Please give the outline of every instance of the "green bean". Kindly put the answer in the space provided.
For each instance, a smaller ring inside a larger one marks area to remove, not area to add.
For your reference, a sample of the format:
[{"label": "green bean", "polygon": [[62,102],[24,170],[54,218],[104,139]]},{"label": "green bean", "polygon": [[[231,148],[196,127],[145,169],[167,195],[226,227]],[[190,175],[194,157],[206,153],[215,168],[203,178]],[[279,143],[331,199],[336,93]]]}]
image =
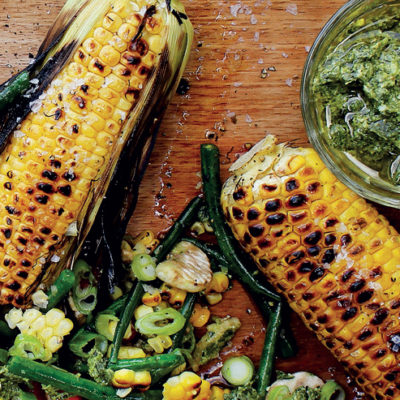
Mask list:
[{"label": "green bean", "polygon": [[257,387],[257,391],[260,396],[265,396],[267,388],[270,384],[270,382],[274,364],[275,352],[276,344],[279,332],[279,328],[281,323],[281,319],[282,303],[277,303],[275,310],[273,311],[267,328],[263,350],[260,361],[260,366],[256,378]]},{"label": "green bean", "polygon": [[188,238],[186,237],[181,240],[189,242],[193,244],[199,248],[209,257],[214,259],[223,266],[228,268],[228,262],[225,258],[219,251],[208,244],[197,239],[193,238]]},{"label": "green bean", "polygon": [[192,199],[170,229],[167,234],[163,241],[157,247],[154,251],[153,255],[156,259],[157,262],[161,262],[166,256],[177,242],[182,235],[185,229],[191,226],[191,225],[197,216],[197,212],[200,207],[202,203],[202,199],[200,197],[196,197]]},{"label": "green bean", "polygon": [[141,358],[131,359],[118,359],[115,363],[110,365],[110,369],[114,370],[125,369],[130,369],[134,371],[145,370],[153,371],[160,368],[162,369],[172,367],[174,368],[179,365],[183,363],[185,360],[182,354],[177,350],[172,353],[153,356]]},{"label": "green bean", "polygon": [[122,341],[124,335],[133,317],[134,311],[139,304],[142,298],[144,291],[142,284],[138,281],[132,289],[126,302],[115,331],[112,348],[111,354],[109,360],[109,365],[115,364],[118,358],[119,351]]},{"label": "green bean", "polygon": [[231,232],[225,221],[219,202],[221,187],[220,181],[219,152],[218,147],[212,144],[203,144],[201,147],[201,166],[202,172],[203,188],[211,219],[211,223],[220,248],[224,256],[228,262],[229,271],[248,287],[250,291],[256,294],[263,295],[273,300],[277,301],[281,300],[280,296],[267,288],[262,286],[249,271],[237,254],[236,247],[236,241],[233,237]]},{"label": "green bean", "polygon": [[89,358],[89,353],[95,346],[101,353],[105,354],[108,346],[108,342],[106,338],[102,335],[95,333],[86,331],[82,328],[75,334],[68,344],[69,348],[73,354],[84,359]]},{"label": "green bean", "polygon": [[[282,306],[285,311],[281,314],[286,316],[282,320],[278,337],[278,344],[277,351],[279,355],[283,358],[289,358],[295,356],[297,352],[297,345],[288,321],[288,314],[291,312],[286,303],[283,303]],[[265,315],[266,319],[269,321],[273,313],[275,303],[272,302],[264,298],[260,298],[257,303],[261,312]]]},{"label": "green bean", "polygon": [[37,398],[33,393],[23,392],[25,391],[20,391],[19,396],[19,400],[37,400]]},{"label": "green bean", "polygon": [[178,348],[181,348],[186,329],[190,318],[193,312],[193,310],[197,297],[196,293],[187,293],[185,301],[183,305],[179,311],[182,314],[186,321],[185,325],[180,331],[175,334],[171,338],[173,343],[168,352],[171,352]]},{"label": "green bean", "polygon": [[73,287],[75,283],[75,275],[73,271],[69,270],[63,270],[59,276],[49,289],[48,294],[47,292],[48,298],[48,303],[46,308],[42,311],[46,312],[55,307],[68,293]]},{"label": "green bean", "polygon": [[[22,357],[12,357],[7,365],[9,372],[20,377],[35,381],[43,384],[50,385],[69,394],[83,397],[89,400],[120,400],[116,393],[116,390],[110,386],[103,386],[91,380],[85,379],[64,370],[33,361]],[[141,393],[133,393],[124,398],[128,400],[159,400],[162,396],[161,392],[152,390]]]},{"label": "green bean", "polygon": [[30,77],[28,71],[25,70],[10,80],[8,84],[2,85],[2,89],[0,92],[0,111],[2,111],[8,106],[20,95],[29,88],[30,84]]}]

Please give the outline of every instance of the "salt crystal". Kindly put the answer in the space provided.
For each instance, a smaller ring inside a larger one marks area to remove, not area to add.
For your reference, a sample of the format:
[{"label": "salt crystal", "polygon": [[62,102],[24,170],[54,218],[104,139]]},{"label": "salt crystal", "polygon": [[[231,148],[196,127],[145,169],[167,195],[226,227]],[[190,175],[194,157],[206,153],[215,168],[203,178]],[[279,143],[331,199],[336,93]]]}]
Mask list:
[{"label": "salt crystal", "polygon": [[291,87],[293,82],[294,81],[290,78],[289,78],[285,81],[287,85],[287,86]]},{"label": "salt crystal", "polygon": [[295,16],[298,15],[297,5],[295,4],[289,4],[286,8],[286,12],[287,12]]},{"label": "salt crystal", "polygon": [[37,99],[37,100],[30,102],[29,105],[30,108],[33,113],[37,113],[40,109],[42,107],[42,103],[40,99]]},{"label": "salt crystal", "polygon": [[287,58],[290,56],[286,53],[284,51],[282,54],[282,57]]},{"label": "salt crystal", "polygon": [[264,60],[262,59],[258,59],[258,64],[263,64],[264,62]]},{"label": "salt crystal", "polygon": [[254,25],[257,24],[257,19],[254,14],[252,16],[251,14],[250,23]]},{"label": "salt crystal", "polygon": [[260,33],[258,31],[254,33],[254,37],[253,40],[257,42],[258,42],[260,37]]},{"label": "salt crystal", "polygon": [[241,82],[234,82],[233,85],[235,87],[239,87],[243,85],[243,83]]},{"label": "salt crystal", "polygon": [[247,123],[251,123],[253,121],[249,114],[246,114],[245,119],[245,120]]},{"label": "salt crystal", "polygon": [[311,48],[310,46],[305,46],[305,50],[308,54]]},{"label": "salt crystal", "polygon": [[241,3],[239,3],[235,5],[231,5],[230,8],[231,15],[234,17],[237,17],[237,15],[242,6],[241,7]]},{"label": "salt crystal", "polygon": [[18,130],[17,130],[15,131],[14,132],[14,137],[17,138],[21,138],[25,136],[25,135],[22,131]]},{"label": "salt crystal", "polygon": [[37,78],[33,78],[35,79],[30,80],[30,83],[36,85],[40,82],[39,81]]}]

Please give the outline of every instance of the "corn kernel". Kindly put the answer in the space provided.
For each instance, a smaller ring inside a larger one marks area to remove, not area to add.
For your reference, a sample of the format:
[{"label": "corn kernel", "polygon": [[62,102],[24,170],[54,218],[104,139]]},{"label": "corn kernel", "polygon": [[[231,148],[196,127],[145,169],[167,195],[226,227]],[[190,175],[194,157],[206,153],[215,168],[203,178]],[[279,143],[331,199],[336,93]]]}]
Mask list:
[{"label": "corn kernel", "polygon": [[23,318],[23,312],[21,309],[13,308],[5,315],[5,319],[10,329],[15,329],[17,325],[17,324],[21,322]]},{"label": "corn kernel", "polygon": [[[93,34],[95,40],[101,44],[106,46],[113,37],[113,34],[107,30],[102,27],[97,27],[99,28],[96,28]],[[101,55],[101,51],[100,49],[100,53]]]},{"label": "corn kernel", "polygon": [[229,287],[229,279],[227,275],[223,272],[219,271],[221,272],[217,272],[213,273],[213,275],[212,280],[207,288],[207,293],[211,293],[213,292],[220,293],[225,292]]},{"label": "corn kernel", "polygon": [[67,335],[72,331],[73,327],[73,323],[70,319],[66,318],[64,318],[54,329],[55,336],[56,335],[61,336],[65,336]]},{"label": "corn kernel", "polygon": [[194,327],[198,328],[202,327],[207,324],[211,314],[210,311],[207,307],[202,307],[200,304],[196,303],[191,317],[190,322],[193,326]]},{"label": "corn kernel", "polygon": [[105,45],[101,50],[99,54],[99,58],[107,65],[108,65],[112,67],[118,64],[120,60],[120,53],[111,46],[109,45]]},{"label": "corn kernel", "polygon": [[207,294],[206,297],[207,302],[211,305],[215,305],[222,301],[222,294],[218,293],[210,293],[212,294]]},{"label": "corn kernel", "polygon": [[113,32],[118,32],[117,31],[122,24],[122,20],[120,16],[115,13],[111,12],[104,17],[103,22],[103,27],[109,31],[115,33]]},{"label": "corn kernel", "polygon": [[127,388],[133,386],[135,382],[135,372],[131,370],[127,369],[123,369],[115,371],[112,380],[112,385],[115,387],[123,388]]},{"label": "corn kernel", "polygon": [[65,317],[65,314],[60,310],[55,308],[50,310],[45,314],[46,322],[46,324],[51,327],[54,327],[60,323]]},{"label": "corn kernel", "polygon": [[88,38],[83,42],[82,46],[86,53],[93,57],[95,57],[99,54],[101,47],[100,43],[96,41],[96,40],[92,38]]},{"label": "corn kernel", "polygon": [[159,354],[164,352],[164,348],[161,340],[159,336],[157,336],[153,338],[149,338],[147,342],[152,348],[155,352]]},{"label": "corn kernel", "polygon": [[54,353],[58,351],[62,346],[63,341],[62,337],[58,336],[49,336],[45,341],[45,347],[52,353]]},{"label": "corn kernel", "polygon": [[158,306],[161,302],[161,295],[159,291],[158,290],[154,293],[145,293],[142,298],[142,302],[146,305],[152,307]]}]

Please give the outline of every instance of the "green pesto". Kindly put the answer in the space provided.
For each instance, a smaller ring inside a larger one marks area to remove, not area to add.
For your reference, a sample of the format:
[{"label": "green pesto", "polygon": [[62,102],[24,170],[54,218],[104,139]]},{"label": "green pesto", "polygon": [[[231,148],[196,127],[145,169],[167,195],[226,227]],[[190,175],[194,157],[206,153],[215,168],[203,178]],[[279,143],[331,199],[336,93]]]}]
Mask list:
[{"label": "green pesto", "polygon": [[317,103],[318,112],[328,130],[327,138],[335,148],[348,152],[368,166],[380,172],[381,176],[394,182],[400,184],[400,116],[400,15],[380,16],[377,21],[359,19],[339,38],[344,41],[334,49],[327,51],[328,56],[324,59],[319,67],[312,85],[313,92]]},{"label": "green pesto", "polygon": [[221,350],[232,338],[241,325],[239,319],[235,317],[226,317],[222,319],[218,319],[213,323],[208,325],[206,334],[201,337],[197,344],[193,353],[192,367],[194,371],[198,370],[200,366],[205,364],[211,360],[218,357]]},{"label": "green pesto", "polygon": [[113,371],[107,368],[107,361],[104,357],[102,353],[95,348],[93,348],[89,353],[89,358],[87,359],[88,371],[89,376],[96,382],[104,386],[108,385],[110,383],[113,376]]},{"label": "green pesto", "polygon": [[255,400],[264,400],[263,396],[258,395],[257,391],[250,385],[245,385],[247,386],[241,386],[233,390],[228,394],[224,394],[224,400],[250,400],[248,399]]},{"label": "green pesto", "polygon": [[296,389],[293,393],[290,398],[290,400],[320,400],[321,394],[321,388],[310,388],[305,386],[301,386]]}]

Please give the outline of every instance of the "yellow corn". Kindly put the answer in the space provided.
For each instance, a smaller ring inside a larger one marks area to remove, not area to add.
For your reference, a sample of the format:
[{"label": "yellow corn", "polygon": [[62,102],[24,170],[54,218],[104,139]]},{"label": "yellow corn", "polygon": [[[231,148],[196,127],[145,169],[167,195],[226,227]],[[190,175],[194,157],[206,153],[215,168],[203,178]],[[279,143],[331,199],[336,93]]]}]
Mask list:
[{"label": "yellow corn", "polygon": [[200,393],[196,396],[196,400],[209,400],[211,395],[210,386],[211,386],[209,382],[205,380],[202,380],[201,386],[200,389]]},{"label": "yellow corn", "polygon": [[165,284],[165,283],[161,286],[160,291],[161,289],[161,295],[162,299],[168,301],[168,302],[172,307],[177,308],[181,307],[183,304],[185,300],[187,292],[181,289],[176,288],[172,288]]},{"label": "yellow corn", "polygon": [[28,309],[23,312],[21,309],[12,308],[5,316],[5,319],[11,329],[18,328],[22,334],[26,334],[38,338],[45,348],[46,356],[42,361],[47,361],[51,358],[53,353],[57,352],[62,346],[64,337],[68,335],[73,330],[73,323],[70,319],[66,318],[64,312],[58,309],[51,309],[45,315],[36,309]]},{"label": "yellow corn", "polygon": [[[156,238],[153,232],[149,230],[146,230],[137,236],[133,239],[133,243],[136,247],[137,244],[143,245],[145,248],[147,253],[151,253],[157,246],[160,242]],[[134,84],[139,85],[140,83],[141,82],[137,82]]]},{"label": "yellow corn", "polygon": [[135,309],[134,314],[135,319],[137,320],[147,314],[154,312],[152,307],[142,304]]},{"label": "yellow corn", "polygon": [[223,297],[221,293],[209,293],[211,294],[206,294],[206,296],[205,296],[207,301],[210,305],[214,305],[217,304],[222,301]]},{"label": "yellow corn", "polygon": [[211,283],[207,286],[206,293],[222,293],[226,291],[229,287],[229,278],[224,272],[220,271],[213,273],[213,274]]},{"label": "yellow corn", "polygon": [[198,328],[202,327],[208,323],[211,314],[209,309],[206,307],[202,307],[200,304],[196,303],[191,317],[190,322],[193,326],[194,327]]},{"label": "yellow corn", "polygon": [[[58,74],[40,98],[31,105],[32,110],[12,135],[6,148],[0,155],[0,245],[0,304],[11,303],[18,307],[26,304],[29,295],[38,284],[53,254],[61,256],[66,232],[70,224],[77,220],[91,189],[109,162],[120,135],[121,127],[135,103],[158,57],[158,53],[153,52],[151,42],[160,38],[161,29],[147,30],[140,40],[142,45],[140,52],[131,50],[131,41],[138,31],[138,26],[142,18],[137,12],[135,2],[126,1],[124,8],[111,7],[90,32],[65,66]],[[157,13],[157,27],[163,27],[162,20]],[[139,20],[135,26],[126,21],[133,19]],[[153,247],[155,238],[148,246]]]},{"label": "yellow corn", "polygon": [[147,293],[147,292],[143,295],[142,300],[143,304],[151,307],[155,307],[159,305],[160,305],[161,301],[162,301],[160,292],[157,290],[153,293]]},{"label": "yellow corn", "polygon": [[399,398],[400,394],[400,376],[397,371],[400,360],[400,322],[398,315],[400,300],[397,280],[400,263],[400,236],[384,217],[365,201],[345,187],[324,165],[313,149],[291,148],[276,144],[273,138],[267,137],[265,142],[252,157],[251,162],[240,162],[232,167],[234,175],[225,183],[221,199],[225,215],[236,237],[243,246],[255,259],[260,269],[279,292],[285,295],[293,309],[300,315],[304,322],[350,372],[364,391],[374,398],[385,399]]},{"label": "yellow corn", "polygon": [[[129,346],[121,346],[118,355],[118,359],[129,359],[142,358],[146,357],[146,354],[141,348]],[[108,358],[111,354],[112,346],[109,346],[107,354],[108,354]]]},{"label": "yellow corn", "polygon": [[230,393],[230,390],[228,389],[223,389],[217,386],[212,386],[211,389],[211,395],[210,400],[224,400],[224,395]]},{"label": "yellow corn", "polygon": [[185,371],[179,375],[169,378],[163,386],[163,400],[188,400],[197,399],[197,397],[201,392],[204,388],[202,384],[203,382],[199,376],[192,372]]},{"label": "yellow corn", "polygon": [[170,337],[171,336],[163,335],[159,335],[155,337],[148,339],[148,343],[153,349],[156,353],[163,353],[165,349],[169,349],[172,345],[172,341]]},{"label": "yellow corn", "polygon": [[111,294],[112,301],[113,299],[114,301],[121,297],[122,297],[123,294],[122,289],[117,286],[114,286],[114,293]]},{"label": "yellow corn", "polygon": [[122,369],[114,372],[114,374],[111,382],[114,387],[121,388],[133,388],[138,390],[143,391],[147,390],[150,386],[151,382],[151,374],[147,371],[134,371],[127,369]]}]

